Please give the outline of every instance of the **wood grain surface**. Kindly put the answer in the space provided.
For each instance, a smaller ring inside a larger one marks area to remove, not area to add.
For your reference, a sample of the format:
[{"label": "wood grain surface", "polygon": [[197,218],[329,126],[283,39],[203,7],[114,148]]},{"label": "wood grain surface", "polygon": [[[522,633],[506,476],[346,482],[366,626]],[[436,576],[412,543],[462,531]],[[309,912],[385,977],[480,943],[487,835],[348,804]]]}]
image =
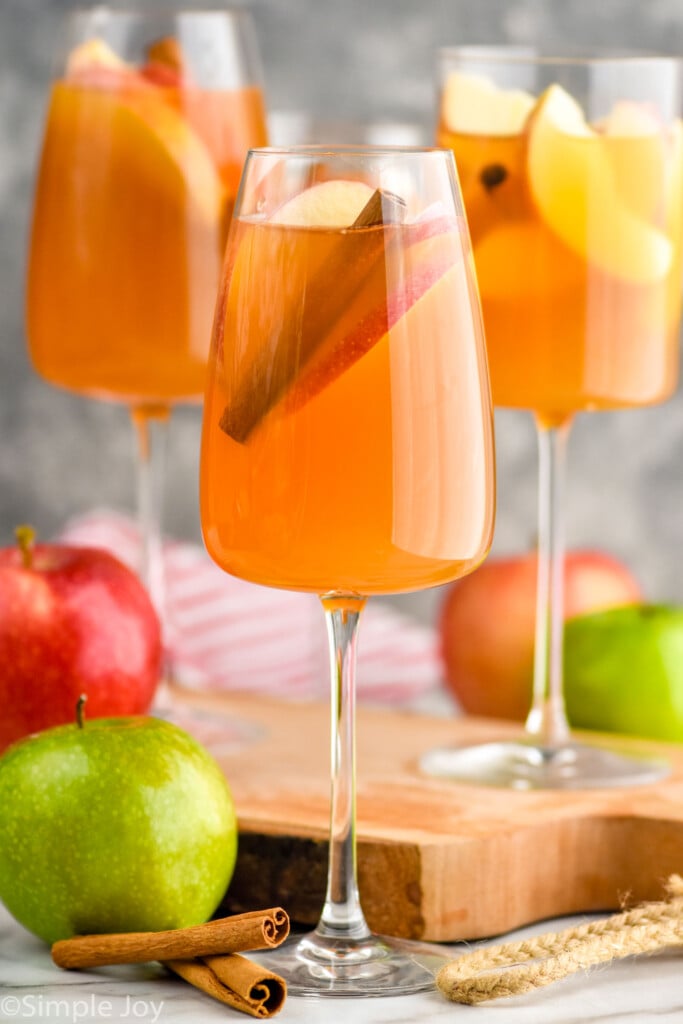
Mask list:
[{"label": "wood grain surface", "polygon": [[[663,882],[671,872],[683,873],[683,749],[617,738],[620,745],[665,756],[672,762],[672,775],[659,783],[629,788],[580,791],[514,791],[448,782],[422,776],[417,765],[421,754],[432,747],[513,737],[518,731],[512,724],[464,717],[448,719],[363,707],[358,712],[357,798],[359,883],[365,915],[374,931],[442,942],[496,935],[533,921],[576,912],[606,910],[661,896]],[[211,700],[206,704],[216,735],[223,719],[227,730],[247,728],[244,743],[211,744],[232,788],[241,825],[237,869],[222,910],[237,912],[261,906],[283,905],[295,922],[315,924],[324,896],[329,815],[329,710],[326,704],[303,704],[233,696]]]}]

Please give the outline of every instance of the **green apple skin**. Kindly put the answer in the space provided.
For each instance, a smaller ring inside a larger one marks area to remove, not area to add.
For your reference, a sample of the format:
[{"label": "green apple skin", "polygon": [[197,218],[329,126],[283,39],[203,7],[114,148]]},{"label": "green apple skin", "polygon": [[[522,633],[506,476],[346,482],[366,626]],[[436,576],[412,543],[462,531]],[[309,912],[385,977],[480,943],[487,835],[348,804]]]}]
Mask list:
[{"label": "green apple skin", "polygon": [[565,625],[565,696],[569,720],[574,727],[676,742],[683,741],[683,607],[641,604],[622,607],[572,619]]},{"label": "green apple skin", "polygon": [[209,753],[184,730],[154,717],[99,719],[79,725],[58,726],[19,741],[0,758],[0,898],[17,921],[49,943],[78,934],[162,930],[187,926],[207,921],[222,899],[233,872],[237,850],[237,826],[233,800],[225,778]]}]

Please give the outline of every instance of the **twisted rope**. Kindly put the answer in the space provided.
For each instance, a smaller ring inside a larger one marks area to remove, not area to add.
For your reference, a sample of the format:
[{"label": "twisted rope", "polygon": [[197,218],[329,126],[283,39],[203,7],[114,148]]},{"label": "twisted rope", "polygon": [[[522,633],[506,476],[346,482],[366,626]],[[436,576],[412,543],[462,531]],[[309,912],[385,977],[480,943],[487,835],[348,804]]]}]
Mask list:
[{"label": "twisted rope", "polygon": [[593,921],[555,933],[550,933],[526,940],[502,944],[468,953],[444,966],[436,977],[437,988],[450,1000],[461,1003],[474,1004],[503,997],[522,994],[552,983],[588,967],[633,955],[652,953],[668,947],[683,945],[683,877],[671,874],[666,885],[667,899],[648,903],[601,920]]}]

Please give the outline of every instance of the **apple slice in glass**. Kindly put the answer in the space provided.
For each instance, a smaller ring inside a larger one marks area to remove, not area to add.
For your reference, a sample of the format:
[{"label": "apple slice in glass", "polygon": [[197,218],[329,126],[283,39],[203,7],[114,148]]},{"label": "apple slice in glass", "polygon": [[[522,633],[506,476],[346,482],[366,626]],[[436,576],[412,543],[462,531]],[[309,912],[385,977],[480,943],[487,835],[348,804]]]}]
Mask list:
[{"label": "apple slice in glass", "polygon": [[441,103],[441,115],[447,130],[463,134],[507,136],[520,134],[535,103],[534,97],[526,91],[501,89],[490,79],[482,75],[452,72],[445,82]]},{"label": "apple slice in glass", "polygon": [[[373,347],[402,315],[452,266],[458,246],[453,246],[454,219],[438,214],[411,224],[400,224],[404,203],[392,194],[375,192],[362,182],[336,179],[313,185],[280,206],[268,223],[292,229],[318,229],[329,232],[329,250],[319,269],[307,282],[305,307],[293,317],[278,308],[259,322],[258,335],[275,339],[271,345],[242,344],[255,350],[244,383],[233,395],[220,422],[224,432],[243,443],[268,412],[286,396],[288,410],[297,407],[334,380]],[[251,239],[243,241],[235,259],[228,291],[238,290],[248,278],[249,266],[258,259]],[[391,259],[392,239],[402,232],[403,250],[411,254],[399,275]],[[287,353],[292,345],[299,347],[299,374],[294,374],[295,361],[288,357],[277,360],[278,350]],[[230,316],[230,296],[226,296],[223,329]],[[382,295],[381,305],[372,308],[372,294]],[[299,303],[300,288],[291,288]]]},{"label": "apple slice in glass", "polygon": [[65,83],[55,87],[52,116],[60,126],[58,134],[78,138],[83,117],[92,121],[91,143],[93,156],[99,153],[100,163],[105,166],[116,157],[119,167],[124,164],[131,177],[152,179],[161,193],[179,206],[189,203],[190,211],[209,225],[220,225],[225,201],[225,191],[216,165],[207,147],[182,114],[164,99],[164,91],[153,85],[131,66],[123,61],[101,40],[93,39],[75,49],[69,58]]},{"label": "apple slice in glass", "polygon": [[[454,266],[461,258],[461,245],[454,219],[437,214],[426,221],[405,225],[400,229],[408,243],[403,250],[403,258],[400,262],[386,261],[379,262],[365,281],[361,290],[349,304],[321,346],[315,351],[287,395],[286,406],[288,410],[302,406],[367,353],[389,333],[396,325]],[[367,299],[373,290],[386,297],[386,303],[369,309]]]},{"label": "apple slice in glass", "polygon": [[[670,269],[673,253],[671,244],[666,235],[632,212],[617,190],[605,137],[594,130],[586,121],[582,110],[572,97],[558,85],[552,85],[540,98],[528,121],[528,176],[532,197],[543,220],[571,250],[606,272],[635,283],[646,284],[663,279]],[[643,145],[649,145],[649,136],[644,136]]]},{"label": "apple slice in glass", "polygon": [[346,228],[353,225],[373,196],[373,190],[364,182],[352,180],[336,179],[318,183],[295,195],[280,206],[269,219],[271,223],[295,227]]}]

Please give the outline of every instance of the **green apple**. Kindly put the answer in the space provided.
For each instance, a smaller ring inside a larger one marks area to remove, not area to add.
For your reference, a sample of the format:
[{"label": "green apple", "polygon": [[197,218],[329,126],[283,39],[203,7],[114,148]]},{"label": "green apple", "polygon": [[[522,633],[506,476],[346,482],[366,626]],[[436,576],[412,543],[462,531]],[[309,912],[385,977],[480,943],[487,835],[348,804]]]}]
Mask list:
[{"label": "green apple", "polygon": [[[490,557],[474,572],[446,588],[438,624],[447,685],[464,711],[470,714],[524,720],[530,708],[532,692],[538,564],[536,551],[529,551],[500,557]],[[638,582],[625,564],[604,551],[575,549],[567,552],[564,562],[564,619],[591,614],[604,609],[640,602],[643,596]]]},{"label": "green apple", "polygon": [[683,607],[640,604],[622,607],[575,618],[565,624],[565,691],[568,717],[573,726],[593,730],[615,732],[668,741],[683,741]]},{"label": "green apple", "polygon": [[217,764],[199,743],[178,727],[153,717],[106,718],[52,728],[15,743],[0,759],[0,898],[15,918],[29,930],[49,943],[78,934],[173,929],[208,920],[223,896],[233,872],[237,847],[237,824],[231,792]]}]

